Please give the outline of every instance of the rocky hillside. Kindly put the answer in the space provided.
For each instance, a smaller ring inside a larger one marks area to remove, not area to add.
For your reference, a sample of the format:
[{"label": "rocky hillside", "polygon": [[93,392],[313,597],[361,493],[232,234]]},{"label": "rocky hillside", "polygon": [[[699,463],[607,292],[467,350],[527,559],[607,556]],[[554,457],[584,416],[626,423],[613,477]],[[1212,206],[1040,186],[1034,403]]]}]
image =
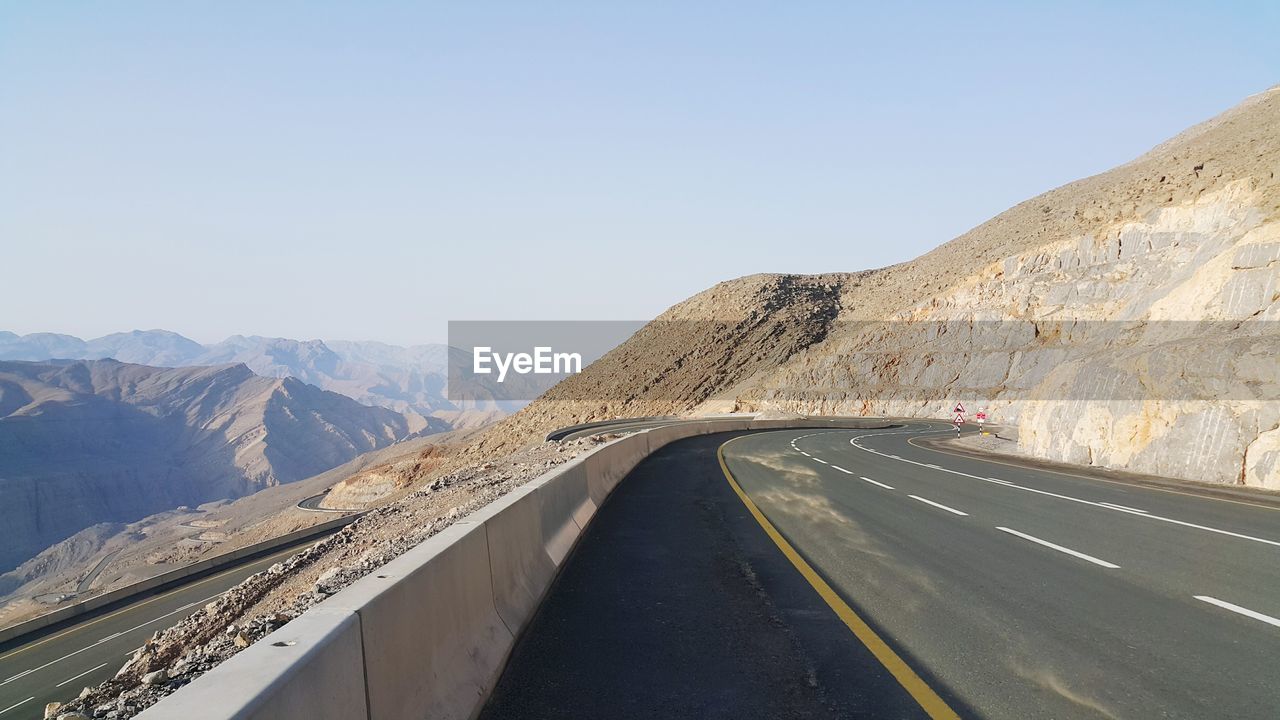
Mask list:
[{"label": "rocky hillside", "polygon": [[50,363],[0,362],[0,569],[9,570],[50,545],[98,523],[131,521],[173,507],[242,496],[264,488],[313,476],[363,453],[389,444],[422,429],[394,411],[367,407],[296,380],[259,377],[243,365],[170,369],[99,360]]},{"label": "rocky hillside", "polygon": [[1276,363],[1280,305],[1280,90],[1272,89],[1172,139],[1132,162],[1028,200],[912,262],[861,273],[807,277],[753,276],[718,285],[672,308],[618,349],[501,425],[485,439],[479,454],[508,449],[559,425],[606,417],[737,410],[943,416],[955,401],[989,409],[997,420],[1019,427],[1022,450],[1050,459],[1113,466],[1189,479],[1280,488],[1280,363]]}]

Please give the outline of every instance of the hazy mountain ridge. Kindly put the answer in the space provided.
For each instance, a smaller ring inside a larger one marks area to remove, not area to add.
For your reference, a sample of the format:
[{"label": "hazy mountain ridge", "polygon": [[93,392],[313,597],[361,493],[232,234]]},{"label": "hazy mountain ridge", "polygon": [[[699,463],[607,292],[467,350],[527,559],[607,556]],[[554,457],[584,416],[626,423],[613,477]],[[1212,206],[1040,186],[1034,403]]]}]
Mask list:
[{"label": "hazy mountain ridge", "polygon": [[343,463],[364,452],[389,445],[422,429],[422,424],[385,408],[370,407],[294,379],[259,377],[242,364],[186,368],[157,368],[108,360],[0,363],[0,529],[0,570],[7,570],[53,543],[99,522],[126,522],[178,506],[239,497],[267,487],[306,478]]},{"label": "hazy mountain ridge", "polygon": [[0,360],[97,359],[113,358],[119,361],[159,367],[188,367],[242,363],[255,373],[269,377],[292,377],[320,388],[343,394],[365,405],[385,407],[401,413],[422,416],[433,431],[477,426],[518,409],[518,405],[487,403],[454,403],[447,398],[448,354],[446,345],[432,344],[404,347],[375,342],[305,340],[235,335],[213,345],[202,345],[179,334],[164,330],[137,330],[88,340],[51,333],[35,333],[23,336],[0,330]]}]

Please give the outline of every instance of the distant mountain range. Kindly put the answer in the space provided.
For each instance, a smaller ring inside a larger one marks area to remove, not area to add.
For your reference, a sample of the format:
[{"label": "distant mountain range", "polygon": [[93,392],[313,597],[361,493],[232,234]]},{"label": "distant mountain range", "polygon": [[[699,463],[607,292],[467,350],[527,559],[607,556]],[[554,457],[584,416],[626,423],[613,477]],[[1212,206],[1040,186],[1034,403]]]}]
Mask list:
[{"label": "distant mountain range", "polygon": [[[104,360],[0,363],[0,573],[12,568],[46,547],[98,522],[129,522],[174,507],[238,497],[272,486],[311,477],[362,454],[427,430],[427,420],[378,407],[370,407],[295,379],[258,376],[243,364],[182,368],[162,368]],[[32,342],[61,353],[80,348],[82,352],[138,353],[147,348],[174,363],[194,350],[179,336],[166,334],[162,345],[90,343],[44,335]]]},{"label": "distant mountain range", "polygon": [[448,346],[437,344],[402,347],[375,342],[323,341],[236,335],[216,344],[203,345],[172,331],[162,330],[133,331],[84,340],[74,336],[50,333],[35,333],[22,336],[0,330],[0,360],[42,361],[52,359],[92,360],[110,358],[123,362],[159,367],[187,367],[242,363],[255,373],[268,377],[296,379],[344,395],[366,405],[382,407],[430,419],[432,430],[474,427],[494,420],[518,409],[521,403],[453,403],[446,397]]}]

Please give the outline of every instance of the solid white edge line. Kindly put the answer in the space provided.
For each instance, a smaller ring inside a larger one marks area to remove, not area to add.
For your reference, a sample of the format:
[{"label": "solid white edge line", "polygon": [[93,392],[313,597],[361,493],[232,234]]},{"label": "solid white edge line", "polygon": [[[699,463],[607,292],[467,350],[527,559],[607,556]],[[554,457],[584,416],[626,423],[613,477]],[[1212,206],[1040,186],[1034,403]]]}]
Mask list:
[{"label": "solid white edge line", "polygon": [[864,476],[858,476],[863,480],[867,482],[878,486],[887,489],[891,490],[895,489],[894,487],[878,481],[872,479]]},{"label": "solid white edge line", "polygon": [[0,715],[14,709],[34,699],[34,696],[28,698],[0,711]]},{"label": "solid white edge line", "polygon": [[1110,569],[1119,569],[1120,566],[1109,562],[1063,546],[999,525],[996,529],[1022,538],[1041,545],[1095,564]]},{"label": "solid white edge line", "polygon": [[943,510],[961,516],[967,516],[967,513],[916,495],[908,495],[908,497]]},{"label": "solid white edge line", "polygon": [[61,687],[82,677],[88,674],[107,666],[105,662],[100,665],[66,680],[65,680],[54,687]]},{"label": "solid white edge line", "polygon": [[1224,601],[1209,596],[1197,595],[1194,598],[1202,601],[1262,622],[1278,627],[1280,627],[1280,619],[1270,616]]}]

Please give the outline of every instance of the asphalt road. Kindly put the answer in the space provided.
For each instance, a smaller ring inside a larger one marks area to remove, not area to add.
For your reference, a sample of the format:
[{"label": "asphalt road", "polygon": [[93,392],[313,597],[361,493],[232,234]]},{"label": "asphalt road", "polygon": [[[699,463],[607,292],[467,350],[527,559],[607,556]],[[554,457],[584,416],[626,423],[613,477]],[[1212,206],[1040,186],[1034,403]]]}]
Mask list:
[{"label": "asphalt road", "polygon": [[549,434],[548,440],[563,442],[601,434],[624,432],[630,432],[686,422],[692,422],[694,420],[670,418],[638,418],[592,423],[584,427],[576,426],[559,430]]},{"label": "asphalt road", "polygon": [[[1280,708],[1280,512],[1274,505],[1026,467],[947,453],[913,444],[921,436],[954,432],[945,424],[914,423],[899,429],[790,431],[712,436],[676,443],[643,462],[604,505],[512,656],[483,717],[705,717],[1276,718]],[[714,455],[724,441],[724,461],[746,500],[737,495]]]},{"label": "asphalt road", "polygon": [[0,653],[0,720],[23,720],[42,717],[45,704],[55,701],[65,701],[77,696],[83,687],[95,685],[113,676],[127,658],[153,634],[176,623],[251,575],[297,552],[300,545],[290,548],[237,567],[196,580],[190,584],[141,599],[135,603]]}]

